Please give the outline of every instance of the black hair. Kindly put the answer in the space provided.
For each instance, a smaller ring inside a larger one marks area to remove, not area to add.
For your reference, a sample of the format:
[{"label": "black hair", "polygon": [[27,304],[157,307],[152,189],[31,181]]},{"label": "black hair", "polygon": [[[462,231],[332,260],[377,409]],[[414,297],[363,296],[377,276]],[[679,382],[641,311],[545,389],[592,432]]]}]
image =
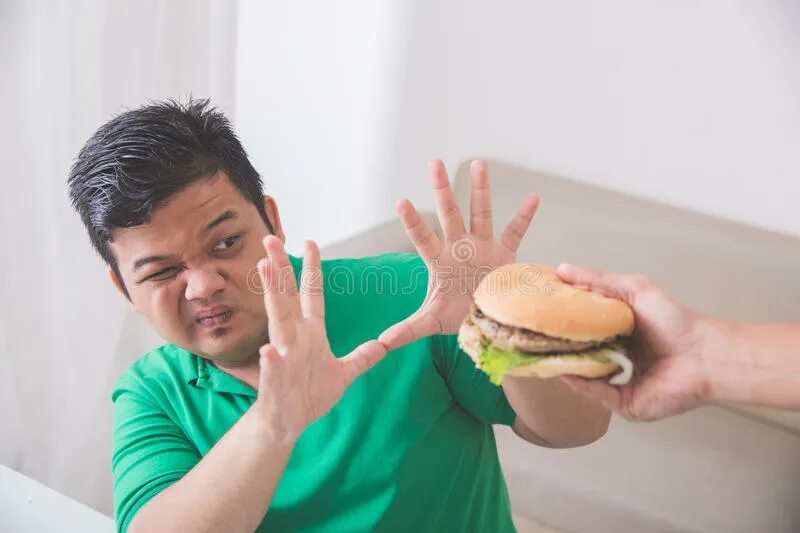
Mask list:
[{"label": "black hair", "polygon": [[254,204],[271,234],[275,232],[264,209],[261,177],[250,162],[228,119],[207,100],[189,99],[186,103],[170,100],[152,103],[117,115],[100,127],[80,151],[69,173],[68,186],[72,205],[80,215],[95,249],[106,263],[113,269],[127,294],[117,263],[109,245],[115,228],[131,227],[148,223],[156,209],[173,196],[195,182],[223,170],[245,198]]}]

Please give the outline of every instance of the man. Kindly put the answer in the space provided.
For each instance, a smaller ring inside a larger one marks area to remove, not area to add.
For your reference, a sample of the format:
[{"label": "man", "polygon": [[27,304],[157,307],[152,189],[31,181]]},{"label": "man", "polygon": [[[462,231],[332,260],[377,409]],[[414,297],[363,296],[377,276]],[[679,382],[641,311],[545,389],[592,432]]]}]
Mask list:
[{"label": "man", "polygon": [[641,276],[612,274],[565,264],[556,270],[564,280],[625,301],[635,310],[636,327],[632,339],[632,357],[637,363],[635,379],[627,386],[614,387],[600,380],[589,381],[575,377],[563,377],[563,381],[574,390],[600,403],[629,420],[646,421],[666,418],[711,403],[745,404],[794,409],[800,409],[800,323],[755,324],[720,320],[699,314],[676,301],[651,281]]},{"label": "man", "polygon": [[275,200],[261,193],[261,181],[224,116],[203,102],[165,102],[126,112],[102,126],[81,151],[69,177],[70,196],[119,291],[168,343],[143,356],[121,376],[114,391],[113,464],[116,517],[120,531],[184,530],[189,531],[316,530],[513,531],[507,494],[490,424],[509,424],[525,440],[544,446],[577,446],[597,440],[607,429],[610,412],[555,382],[507,380],[502,389],[492,386],[459,349],[453,334],[468,310],[471,290],[490,268],[511,261],[535,211],[538,199],[529,198],[499,240],[493,236],[487,172],[484,163],[474,164],[470,233],[466,231],[441,161],[430,168],[444,239],[440,242],[407,201],[399,204],[400,215],[420,255],[404,254],[321,262],[316,244],[307,243],[303,263],[283,251],[284,234]]}]

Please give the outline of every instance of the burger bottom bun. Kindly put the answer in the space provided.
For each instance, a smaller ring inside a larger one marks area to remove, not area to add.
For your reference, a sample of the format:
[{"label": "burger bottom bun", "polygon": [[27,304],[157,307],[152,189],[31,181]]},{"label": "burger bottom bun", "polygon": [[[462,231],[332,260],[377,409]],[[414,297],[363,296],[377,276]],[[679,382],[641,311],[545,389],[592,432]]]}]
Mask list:
[{"label": "burger bottom bun", "polygon": [[[506,375],[517,377],[542,378],[549,378],[562,375],[574,375],[589,378],[605,377],[615,373],[620,369],[620,365],[613,361],[601,362],[591,358],[587,355],[571,354],[563,355],[548,355],[534,362],[509,369]],[[471,357],[477,367],[480,368],[479,357],[481,350],[481,342],[482,336],[478,327],[466,321],[459,329],[458,339],[461,349]]]}]

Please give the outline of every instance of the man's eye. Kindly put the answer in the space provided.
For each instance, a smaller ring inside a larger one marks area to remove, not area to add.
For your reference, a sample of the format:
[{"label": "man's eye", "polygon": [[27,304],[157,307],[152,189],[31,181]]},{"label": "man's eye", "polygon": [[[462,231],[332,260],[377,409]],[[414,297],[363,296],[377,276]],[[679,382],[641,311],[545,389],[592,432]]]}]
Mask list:
[{"label": "man's eye", "polygon": [[221,240],[214,248],[215,251],[222,251],[227,250],[231,248],[240,240],[241,236],[239,235],[234,235]]},{"label": "man's eye", "polygon": [[159,271],[145,278],[146,281],[158,281],[167,279],[173,276],[177,272],[178,268],[176,267],[170,267]]}]

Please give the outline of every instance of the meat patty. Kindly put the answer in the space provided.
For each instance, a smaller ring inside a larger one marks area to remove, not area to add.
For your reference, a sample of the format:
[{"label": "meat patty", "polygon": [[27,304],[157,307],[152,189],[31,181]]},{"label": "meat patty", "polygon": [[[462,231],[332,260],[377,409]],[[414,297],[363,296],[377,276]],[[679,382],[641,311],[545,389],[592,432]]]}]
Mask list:
[{"label": "meat patty", "polygon": [[492,344],[501,349],[515,349],[532,353],[565,353],[578,352],[594,348],[606,343],[613,341],[615,337],[599,341],[575,341],[553,337],[531,331],[526,329],[503,325],[488,317],[473,303],[470,314],[471,321],[479,328],[481,332]]}]

